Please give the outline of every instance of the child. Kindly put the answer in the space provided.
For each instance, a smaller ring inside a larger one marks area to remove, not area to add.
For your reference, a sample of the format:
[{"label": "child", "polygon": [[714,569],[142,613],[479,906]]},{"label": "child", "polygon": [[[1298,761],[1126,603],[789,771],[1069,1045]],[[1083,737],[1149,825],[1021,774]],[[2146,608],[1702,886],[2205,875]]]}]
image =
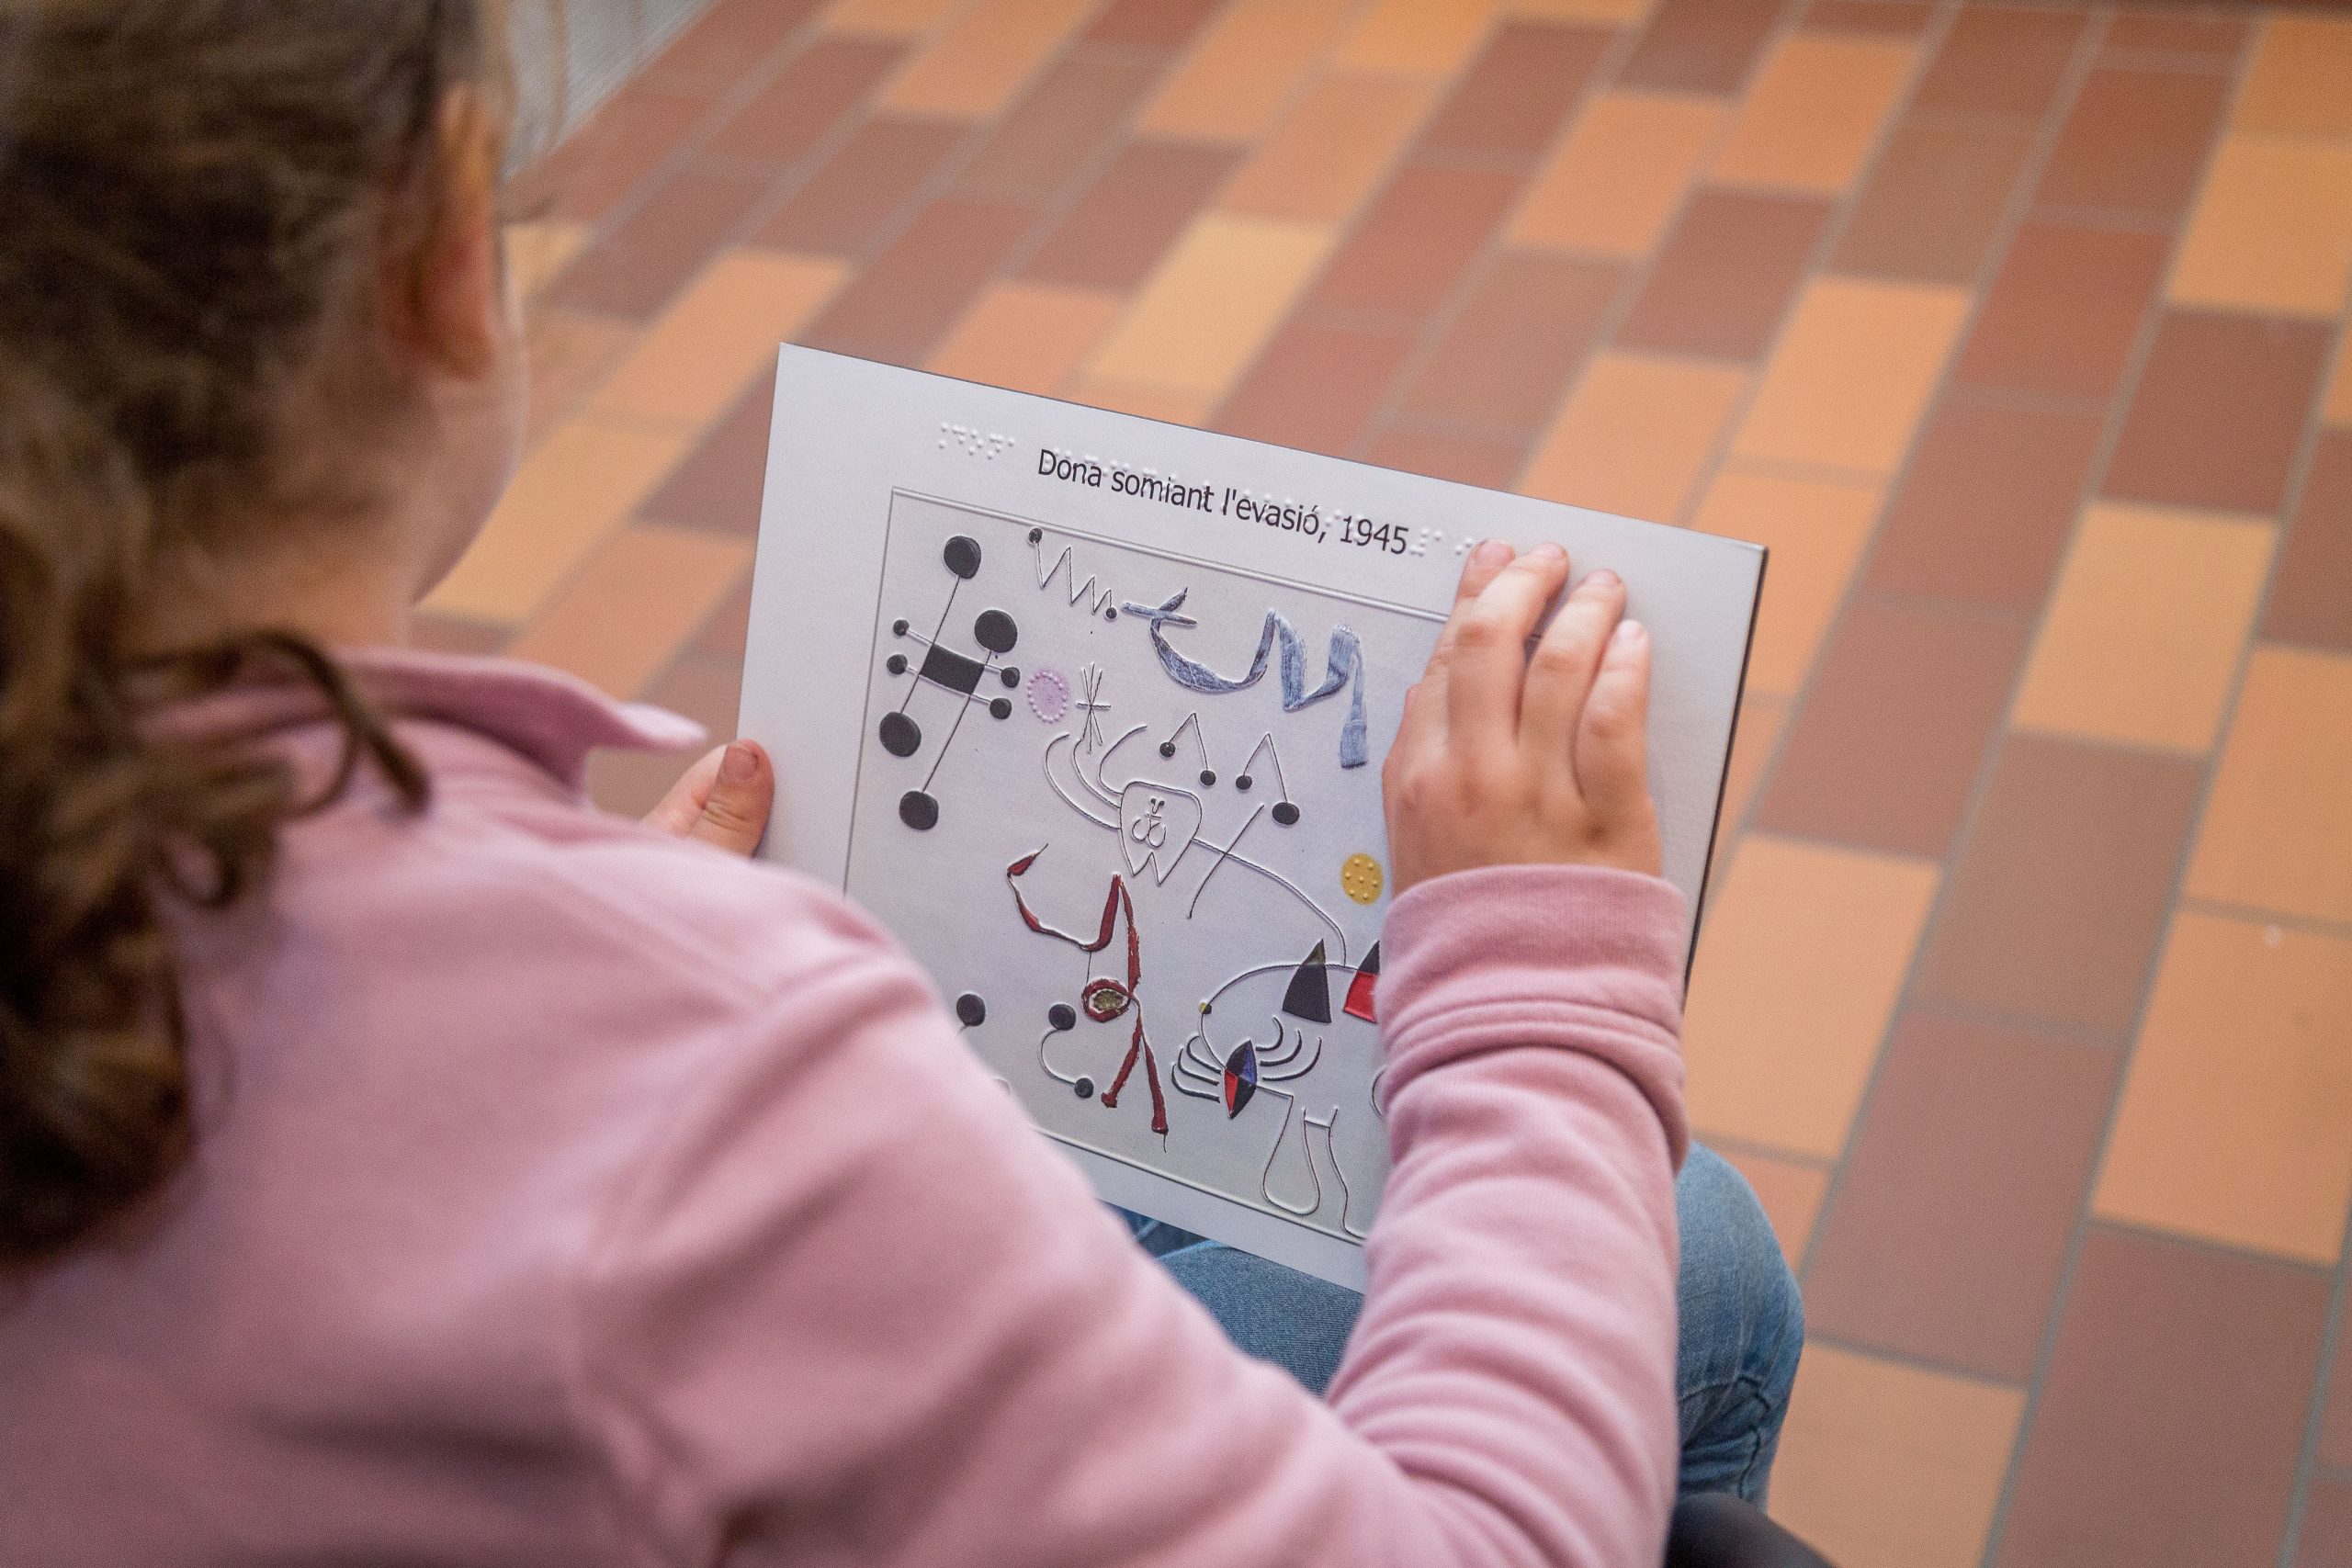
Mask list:
[{"label": "child", "polygon": [[[1679,896],[1661,879],[1642,738],[1649,647],[1605,571],[1575,584],[1560,550],[1480,547],[1385,772],[1395,886],[1383,989],[1394,1162],[1361,1303],[1205,1245],[1170,1256],[1234,1327],[1320,1381],[1313,1352],[1348,1336],[1326,1399],[1236,1348],[968,1060],[924,978],[870,920],[808,881],[591,810],[579,785],[591,747],[677,741],[683,721],[616,705],[548,671],[398,651],[411,606],[464,551],[512,470],[523,421],[522,352],[495,221],[505,82],[499,18],[478,0],[11,0],[0,18],[0,1562],[258,1562],[1345,1564],[1657,1563],[1678,1482],[1759,1492],[1799,1337],[1782,1269],[1738,1179],[1711,1161],[1685,1187],[1684,1370],[1677,1376]],[[705,761],[666,818],[747,849],[764,818],[764,760],[741,745]],[[1566,591],[1531,662],[1524,640]]]}]

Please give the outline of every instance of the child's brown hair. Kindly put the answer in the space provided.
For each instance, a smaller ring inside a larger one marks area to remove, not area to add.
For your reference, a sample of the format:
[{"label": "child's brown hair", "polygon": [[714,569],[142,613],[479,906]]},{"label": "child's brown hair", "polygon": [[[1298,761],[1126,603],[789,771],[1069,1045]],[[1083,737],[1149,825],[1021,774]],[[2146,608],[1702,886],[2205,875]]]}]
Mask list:
[{"label": "child's brown hair", "polygon": [[506,80],[502,19],[492,0],[0,0],[0,1269],[44,1262],[130,1213],[168,1178],[189,1145],[187,1075],[165,900],[228,906],[266,879],[282,824],[306,807],[287,768],[230,740],[176,738],[153,718],[161,703],[260,674],[306,679],[327,694],[348,737],[343,774],[371,755],[413,806],[425,783],[323,651],[300,637],[259,627],[191,649],[164,645],[155,624],[168,594],[252,549],[303,547],[291,530],[363,521],[386,468],[412,448],[426,370],[401,344],[402,270],[421,267],[445,209],[452,103],[496,115]]}]

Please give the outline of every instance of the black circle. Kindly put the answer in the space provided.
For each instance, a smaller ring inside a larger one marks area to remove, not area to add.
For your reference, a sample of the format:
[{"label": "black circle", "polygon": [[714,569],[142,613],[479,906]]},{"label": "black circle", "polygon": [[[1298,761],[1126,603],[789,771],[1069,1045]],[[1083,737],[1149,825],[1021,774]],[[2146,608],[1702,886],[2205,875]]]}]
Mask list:
[{"label": "black circle", "polygon": [[1102,613],[1103,619],[1107,621],[1114,621],[1118,618],[1115,607],[1106,607]]},{"label": "black circle", "polygon": [[921,746],[922,733],[919,726],[904,713],[896,711],[883,716],[878,728],[880,739],[887,751],[900,758],[911,756]]},{"label": "black circle", "polygon": [[1216,781],[1216,774],[1213,770],[1204,769],[1199,775],[1201,784],[1204,787],[1213,787]]},{"label": "black circle", "polygon": [[1043,537],[1043,529],[1033,527],[1029,532],[1027,537],[1032,546],[1040,543]]},{"label": "black circle", "polygon": [[1073,1088],[1077,1097],[1082,1100],[1093,1098],[1095,1087],[1091,1077],[1081,1077],[1075,1080]]},{"label": "black circle", "polygon": [[1237,790],[1243,793],[1249,792],[1253,787],[1254,780],[1250,774],[1245,773],[1237,776],[1234,782]]},{"label": "black circle", "polygon": [[886,661],[886,669],[889,674],[895,676],[904,674],[909,667],[908,660],[904,655],[893,654]]},{"label": "black circle", "polygon": [[917,830],[928,830],[936,824],[938,818],[938,804],[934,798],[921,790],[906,792],[899,803],[899,816],[906,825]]},{"label": "black circle", "polygon": [[1017,626],[1010,615],[1000,609],[989,609],[982,613],[976,620],[974,626],[974,637],[984,649],[1000,655],[1009,652],[1015,645],[1018,636]]},{"label": "black circle", "polygon": [[1009,699],[999,697],[992,700],[989,705],[991,717],[1001,720],[1009,717],[1012,710],[1012,706]]},{"label": "black circle", "polygon": [[1159,755],[1164,759],[1171,758],[1175,755],[1176,747],[1172,741],[1163,741],[1159,748]]},{"label": "black circle", "polygon": [[1286,800],[1278,803],[1272,808],[1271,814],[1277,825],[1288,826],[1295,824],[1299,820],[1300,813],[1297,805]]},{"label": "black circle", "polygon": [[965,992],[957,997],[955,1003],[955,1010],[960,1021],[967,1027],[977,1027],[985,1022],[988,1010],[984,998],[975,992]]},{"label": "black circle", "polygon": [[892,629],[894,635],[903,637],[907,635],[910,629],[910,622],[903,618],[893,621]]},{"label": "black circle", "polygon": [[976,575],[981,562],[981,550],[977,541],[968,536],[958,535],[947,541],[943,551],[943,558],[949,570],[960,579],[968,580]]},{"label": "black circle", "polygon": [[1008,688],[1015,688],[1021,683],[1022,672],[1017,667],[1006,666],[1001,671],[1001,679],[1003,685]]},{"label": "black circle", "polygon": [[1049,1008],[1047,1015],[1049,1027],[1057,1032],[1065,1032],[1073,1028],[1076,1021],[1076,1011],[1067,1003],[1056,1003]]}]

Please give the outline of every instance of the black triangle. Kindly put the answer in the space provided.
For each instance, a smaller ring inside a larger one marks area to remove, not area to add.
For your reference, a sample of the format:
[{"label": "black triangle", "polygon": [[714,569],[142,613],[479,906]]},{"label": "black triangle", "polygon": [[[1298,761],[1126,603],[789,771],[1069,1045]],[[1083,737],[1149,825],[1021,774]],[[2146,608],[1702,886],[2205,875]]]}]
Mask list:
[{"label": "black triangle", "polygon": [[1325,943],[1318,941],[1308,956],[1295,970],[1289,983],[1282,1008],[1283,1013],[1307,1021],[1329,1024],[1331,1021]]}]

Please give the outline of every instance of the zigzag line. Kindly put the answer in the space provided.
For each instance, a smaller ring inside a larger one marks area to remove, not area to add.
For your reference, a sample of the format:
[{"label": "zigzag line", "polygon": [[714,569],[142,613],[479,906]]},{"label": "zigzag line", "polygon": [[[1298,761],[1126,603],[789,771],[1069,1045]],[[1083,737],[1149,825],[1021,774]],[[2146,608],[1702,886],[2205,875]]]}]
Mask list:
[{"label": "zigzag line", "polygon": [[1067,544],[1050,565],[1046,564],[1042,542],[1033,545],[1038,570],[1038,586],[1041,591],[1047,587],[1056,573],[1063,573],[1068,602],[1073,607],[1087,600],[1089,614],[1099,614],[1110,606],[1116,594],[1110,587],[1097,587],[1098,579],[1091,574],[1081,583],[1078,581],[1072,561],[1073,548]]}]

